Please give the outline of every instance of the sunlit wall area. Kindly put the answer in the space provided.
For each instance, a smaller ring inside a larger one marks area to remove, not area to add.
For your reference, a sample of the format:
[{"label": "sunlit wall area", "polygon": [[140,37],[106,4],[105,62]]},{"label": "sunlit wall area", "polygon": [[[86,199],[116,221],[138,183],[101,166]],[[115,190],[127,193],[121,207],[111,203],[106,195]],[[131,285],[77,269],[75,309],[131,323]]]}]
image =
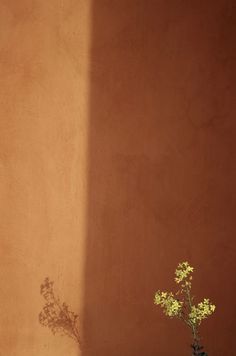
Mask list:
[{"label": "sunlit wall area", "polygon": [[77,345],[67,337],[53,336],[49,329],[41,327],[38,321],[38,315],[45,301],[40,295],[40,285],[46,276],[55,282],[55,293],[69,304],[74,311],[81,314],[83,280],[86,196],[87,183],[86,176],[87,139],[89,81],[90,1],[53,1],[3,0],[0,4],[0,76],[1,80],[0,93],[0,186],[1,192],[0,207],[1,211],[0,238],[0,355],[27,356],[79,355]]}]

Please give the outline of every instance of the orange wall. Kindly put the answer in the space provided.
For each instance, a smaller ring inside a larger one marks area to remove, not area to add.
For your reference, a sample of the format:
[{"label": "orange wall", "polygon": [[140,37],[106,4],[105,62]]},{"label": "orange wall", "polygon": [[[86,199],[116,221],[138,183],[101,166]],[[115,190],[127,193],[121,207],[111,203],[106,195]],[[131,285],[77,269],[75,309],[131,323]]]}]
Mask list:
[{"label": "orange wall", "polygon": [[[173,272],[178,262],[187,259],[196,269],[194,280],[195,294],[200,298],[208,296],[217,304],[217,312],[202,326],[203,342],[210,354],[234,356],[233,341],[234,319],[232,309],[235,305],[234,294],[235,247],[234,241],[235,189],[235,67],[235,6],[233,1],[207,1],[203,2],[144,0],[94,1],[72,0],[58,1],[2,0],[0,4],[0,99],[0,165],[1,219],[0,251],[1,255],[0,300],[0,354],[11,356],[59,356],[66,355],[100,356],[177,355],[190,354],[188,332],[178,321],[166,319],[153,304],[153,294],[158,289],[174,289]],[[52,335],[40,326],[37,318],[43,302],[39,294],[40,284],[47,274],[55,281],[58,294],[80,314],[83,351],[79,353],[72,340]]]},{"label": "orange wall", "polygon": [[89,1],[53,1],[8,0],[0,2],[0,76],[1,80],[0,93],[0,135],[1,225],[0,246],[1,250],[0,287],[0,354],[11,356],[51,356],[78,355],[77,348],[73,341],[58,337],[53,337],[49,330],[43,329],[38,322],[38,316],[43,304],[39,291],[40,284],[47,275],[54,281],[59,295],[81,314],[83,277],[85,224],[87,135],[88,114],[87,109],[89,82],[88,83],[90,8]]}]

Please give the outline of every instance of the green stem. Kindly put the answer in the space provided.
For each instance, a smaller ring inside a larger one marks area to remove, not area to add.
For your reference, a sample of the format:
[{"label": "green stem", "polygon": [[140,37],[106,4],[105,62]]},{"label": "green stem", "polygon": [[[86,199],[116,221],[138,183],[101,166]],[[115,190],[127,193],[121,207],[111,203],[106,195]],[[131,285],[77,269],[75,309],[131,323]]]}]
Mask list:
[{"label": "green stem", "polygon": [[[192,323],[190,323],[192,331],[192,333],[194,341],[195,341],[199,340],[198,334],[197,325],[196,325]],[[186,291],[187,299],[189,307],[189,311],[191,311],[192,307],[192,302],[190,292],[190,290],[187,285],[186,287]]]}]

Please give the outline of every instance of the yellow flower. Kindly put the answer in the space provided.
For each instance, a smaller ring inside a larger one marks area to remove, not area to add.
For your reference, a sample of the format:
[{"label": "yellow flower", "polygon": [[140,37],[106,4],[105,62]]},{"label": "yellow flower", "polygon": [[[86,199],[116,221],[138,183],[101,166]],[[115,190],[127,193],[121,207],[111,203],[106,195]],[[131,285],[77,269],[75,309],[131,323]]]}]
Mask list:
[{"label": "yellow flower", "polygon": [[185,281],[185,279],[189,277],[189,280],[193,279],[191,278],[193,277],[189,276],[193,271],[193,267],[190,266],[188,262],[181,262],[183,263],[179,263],[175,272],[176,277],[175,279],[176,283],[179,283],[183,281],[185,282],[182,286],[183,288],[186,284],[190,287],[191,287],[191,283],[188,281]]},{"label": "yellow flower", "polygon": [[211,315],[215,310],[215,305],[211,304],[209,300],[210,299],[204,299],[203,302],[198,303],[198,305],[196,306],[192,306],[191,310],[189,314],[189,319],[192,324],[196,324],[200,325],[201,321]]},{"label": "yellow flower", "polygon": [[216,307],[206,298],[201,302],[196,305],[192,305],[194,297],[190,295],[192,277],[191,274],[193,271],[193,267],[190,266],[188,262],[179,263],[175,272],[175,281],[179,284],[181,281],[181,287],[175,295],[181,295],[182,296],[181,300],[174,298],[173,292],[163,292],[159,290],[155,293],[154,304],[160,305],[166,315],[170,317],[178,317],[182,319],[186,324],[194,330],[193,332],[197,334],[198,327],[203,319],[205,319],[209,316],[214,312]]},{"label": "yellow flower", "polygon": [[154,302],[154,304],[159,305],[162,307],[164,312],[167,316],[172,317],[180,315],[182,308],[183,302],[181,302],[174,298],[173,294],[170,292],[165,292],[157,291],[155,295]]}]

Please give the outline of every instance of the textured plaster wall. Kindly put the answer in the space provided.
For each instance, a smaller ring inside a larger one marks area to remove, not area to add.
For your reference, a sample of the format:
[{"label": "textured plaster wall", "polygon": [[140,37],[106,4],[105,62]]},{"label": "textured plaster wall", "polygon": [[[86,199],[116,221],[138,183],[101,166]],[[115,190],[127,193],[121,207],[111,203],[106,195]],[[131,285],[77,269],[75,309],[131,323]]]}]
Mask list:
[{"label": "textured plaster wall", "polygon": [[1,194],[0,205],[1,209],[0,238],[0,355],[17,356],[51,356],[78,355],[77,349],[73,342],[65,338],[53,337],[49,330],[43,329],[38,322],[38,315],[43,303],[39,293],[40,284],[47,275],[54,281],[59,295],[79,313],[82,307],[82,296],[84,253],[86,193],[86,173],[88,106],[88,81],[90,10],[90,1],[56,1],[0,0],[0,76],[1,80],[0,93],[0,184]]},{"label": "textured plaster wall", "polygon": [[199,298],[210,296],[217,304],[217,313],[202,327],[203,343],[211,355],[234,355],[235,291],[235,186],[236,176],[235,145],[235,61],[236,9],[233,1],[162,1],[120,0],[111,2],[105,1],[94,1],[92,15],[92,31],[90,77],[90,115],[87,238],[87,260],[85,268],[85,333],[87,337],[87,349],[83,355],[142,356],[190,355],[190,335],[178,321],[168,321],[152,303],[154,291],[158,289],[174,289],[173,274],[178,262],[188,259],[196,269],[194,280],[195,292]]},{"label": "textured plaster wall", "polygon": [[[208,295],[217,304],[217,313],[201,328],[209,355],[233,355],[235,307],[234,293],[235,247],[235,101],[235,37],[236,9],[233,1],[156,1],[127,0],[111,1],[68,0],[60,1],[0,0],[0,195],[1,222],[0,227],[0,356],[62,356],[67,355],[100,356],[189,355],[190,335],[178,321],[166,319],[152,301],[156,289],[174,289],[173,274],[177,262],[188,259],[195,267],[194,290],[200,299]],[[55,282],[58,293],[80,314],[83,351],[79,352],[72,340],[52,336],[49,331],[40,327],[37,317],[43,302],[39,294],[40,283],[48,274]]]}]

